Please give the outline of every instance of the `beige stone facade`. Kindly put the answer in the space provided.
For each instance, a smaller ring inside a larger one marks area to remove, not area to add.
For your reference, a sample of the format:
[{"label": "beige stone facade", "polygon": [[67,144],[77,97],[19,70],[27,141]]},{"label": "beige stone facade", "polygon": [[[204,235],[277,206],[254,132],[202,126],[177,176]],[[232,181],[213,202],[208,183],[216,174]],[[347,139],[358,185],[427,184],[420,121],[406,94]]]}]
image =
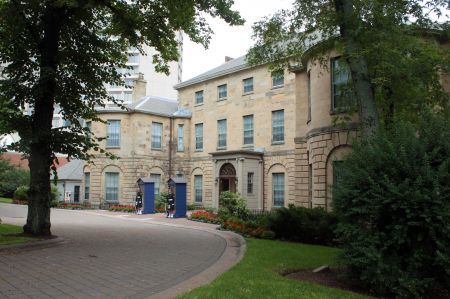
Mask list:
[{"label": "beige stone facade", "polygon": [[[208,207],[218,207],[219,193],[225,190],[240,192],[246,199],[249,208],[257,210],[268,210],[278,206],[298,205],[330,209],[331,199],[330,187],[335,179],[334,165],[350,151],[352,140],[357,134],[357,117],[353,115],[346,129],[333,125],[333,119],[338,115],[332,108],[332,80],[329,65],[325,67],[314,61],[309,61],[304,69],[293,71],[284,70],[282,77],[272,74],[266,66],[248,67],[243,58],[238,58],[204,74],[176,86],[178,93],[178,106],[171,111],[159,112],[150,105],[147,110],[138,108],[145,103],[141,100],[128,111],[100,111],[99,116],[104,120],[120,120],[120,147],[107,147],[105,142],[103,147],[121,159],[111,160],[100,155],[94,160],[94,164],[86,165],[84,172],[89,174],[89,202],[100,203],[107,201],[106,173],[118,173],[117,203],[132,204],[138,189],[137,178],[160,174],[161,190],[165,190],[168,177],[184,177],[187,182],[188,202]],[[161,148],[152,148],[153,123],[162,125]],[[92,129],[96,136],[107,136],[107,123],[94,123]],[[179,148],[180,140],[179,132],[182,132],[183,147]],[[336,54],[332,53],[330,63]]]}]

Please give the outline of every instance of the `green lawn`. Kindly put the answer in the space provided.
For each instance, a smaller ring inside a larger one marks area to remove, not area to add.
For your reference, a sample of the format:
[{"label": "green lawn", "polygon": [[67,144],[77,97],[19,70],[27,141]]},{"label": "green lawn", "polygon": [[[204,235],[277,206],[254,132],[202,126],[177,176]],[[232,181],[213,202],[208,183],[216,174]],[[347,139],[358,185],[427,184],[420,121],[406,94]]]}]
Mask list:
[{"label": "green lawn", "polygon": [[366,296],[331,288],[324,287],[319,285],[285,278],[277,273],[291,269],[311,269],[326,264],[333,266],[338,249],[327,247],[285,242],[254,239],[247,239],[247,251],[242,261],[208,285],[196,289],[176,298],[216,298],[221,299],[228,298],[232,299],[237,298],[306,298],[310,299],[323,298],[371,298]]},{"label": "green lawn", "polygon": [[38,240],[35,238],[24,237],[18,236],[10,236],[7,234],[10,234],[21,233],[23,230],[21,226],[17,226],[8,224],[0,224],[0,245],[15,244],[28,242]]},{"label": "green lawn", "polygon": [[12,199],[10,198],[6,198],[0,197],[0,203],[12,203]]}]

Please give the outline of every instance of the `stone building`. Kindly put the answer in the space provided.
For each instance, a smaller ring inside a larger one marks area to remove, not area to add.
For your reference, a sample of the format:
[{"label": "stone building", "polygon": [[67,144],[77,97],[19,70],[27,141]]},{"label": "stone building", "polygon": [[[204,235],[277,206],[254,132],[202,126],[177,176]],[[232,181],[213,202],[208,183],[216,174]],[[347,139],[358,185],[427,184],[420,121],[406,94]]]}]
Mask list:
[{"label": "stone building", "polygon": [[335,125],[333,119],[345,112],[353,101],[346,88],[349,78],[349,71],[339,57],[338,53],[330,52],[327,66],[309,59],[306,54],[302,68],[271,73],[265,65],[249,67],[243,57],[226,61],[223,65],[175,86],[178,92],[178,102],[152,97],[143,97],[137,92],[127,111],[111,108],[99,111],[99,116],[108,123],[94,123],[91,128],[97,136],[108,136],[103,145],[106,149],[121,158],[115,161],[100,156],[84,168],[84,198],[94,203],[105,202],[127,204],[132,204],[138,188],[136,182],[139,177],[151,177],[159,182],[155,192],[165,189],[168,177],[183,177],[187,180],[188,202],[208,207],[218,207],[219,194],[226,190],[239,192],[246,198],[249,208],[266,210],[291,204],[329,209],[332,201],[330,188],[338,179],[339,162],[350,152],[352,139],[357,136],[357,115],[351,115],[345,127]]}]

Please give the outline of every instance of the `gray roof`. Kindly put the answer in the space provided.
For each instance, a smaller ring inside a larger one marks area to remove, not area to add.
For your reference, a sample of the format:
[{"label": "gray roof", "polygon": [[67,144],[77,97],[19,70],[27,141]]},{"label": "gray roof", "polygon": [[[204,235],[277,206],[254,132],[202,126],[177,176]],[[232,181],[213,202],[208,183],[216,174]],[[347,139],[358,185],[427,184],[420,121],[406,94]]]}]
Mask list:
[{"label": "gray roof", "polygon": [[174,100],[152,96],[145,96],[137,101],[124,105],[128,110],[123,110],[117,106],[112,106],[102,107],[96,108],[97,112],[104,113],[109,113],[111,112],[116,113],[118,112],[123,113],[138,112],[147,113],[164,116],[171,116],[191,118],[192,114],[190,110],[183,108],[178,109],[178,104],[176,100]]},{"label": "gray roof", "polygon": [[245,55],[229,61],[213,69],[199,75],[190,79],[180,83],[173,87],[178,90],[178,89],[182,88],[198,83],[223,76],[232,73],[249,68],[250,67],[246,62],[246,57]]},{"label": "gray roof", "polygon": [[178,110],[178,103],[175,101],[163,98],[151,96],[145,96],[139,100],[128,105],[127,104],[127,108],[132,111],[147,112],[161,115],[165,115],[170,116]]},{"label": "gray roof", "polygon": [[[58,181],[65,180],[77,180],[81,181],[82,180],[84,161],[80,160],[73,160],[62,166],[57,169],[58,179]],[[53,174],[52,177],[53,179]]]}]

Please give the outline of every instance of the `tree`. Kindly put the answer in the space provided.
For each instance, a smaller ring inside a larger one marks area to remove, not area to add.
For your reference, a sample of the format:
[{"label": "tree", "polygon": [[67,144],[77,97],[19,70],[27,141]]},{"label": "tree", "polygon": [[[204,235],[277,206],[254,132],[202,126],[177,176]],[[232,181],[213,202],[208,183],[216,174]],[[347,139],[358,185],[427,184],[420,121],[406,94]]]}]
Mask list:
[{"label": "tree", "polygon": [[[156,71],[168,73],[168,61],[177,60],[179,55],[176,33],[182,29],[194,42],[207,46],[212,32],[204,18],[204,14],[222,18],[231,25],[243,24],[243,20],[237,12],[232,10],[233,0],[150,0],[132,1],[110,0],[67,0],[21,1],[0,1],[0,62],[5,66],[0,83],[0,134],[17,131],[22,139],[9,147],[29,155],[30,177],[28,216],[24,231],[36,235],[50,235],[50,168],[55,168],[53,162],[56,153],[66,154],[70,158],[90,159],[89,149],[99,150],[98,144],[100,137],[90,137],[90,131],[82,126],[81,118],[100,121],[95,114],[95,106],[104,106],[107,100],[120,104],[107,94],[104,84],[124,85],[116,67],[125,68],[126,57],[125,50],[129,47],[135,47],[142,52],[142,45],[149,45],[158,51],[152,58]],[[71,126],[60,128],[52,128],[53,109],[56,103],[61,108],[62,117],[71,122]],[[28,106],[33,110],[30,114],[24,114],[22,110]]]},{"label": "tree", "polygon": [[401,115],[406,118],[417,118],[426,107],[431,107],[441,113],[449,113],[449,95],[443,91],[440,75],[450,71],[450,54],[449,47],[442,47],[441,43],[449,43],[449,23],[438,22],[448,10],[448,1],[444,0],[427,1],[415,0],[338,0],[304,1],[296,0],[291,10],[284,10],[255,24],[254,31],[255,46],[248,52],[248,59],[251,64],[271,62],[272,68],[288,67],[294,64],[301,65],[305,54],[326,64],[330,49],[337,49],[346,61],[350,70],[353,89],[364,134],[371,135],[378,129],[379,122],[390,123],[397,116]]},{"label": "tree", "polygon": [[346,267],[348,278],[358,281],[358,285],[377,294],[400,298],[447,298],[450,294],[450,227],[449,222],[450,210],[450,121],[433,113],[424,113],[425,117],[415,124],[399,121],[395,127],[385,130],[382,126],[378,133],[370,139],[363,137],[355,143],[354,149],[339,169],[340,182],[333,190],[333,207],[338,219],[337,237],[342,242],[341,263]]}]

